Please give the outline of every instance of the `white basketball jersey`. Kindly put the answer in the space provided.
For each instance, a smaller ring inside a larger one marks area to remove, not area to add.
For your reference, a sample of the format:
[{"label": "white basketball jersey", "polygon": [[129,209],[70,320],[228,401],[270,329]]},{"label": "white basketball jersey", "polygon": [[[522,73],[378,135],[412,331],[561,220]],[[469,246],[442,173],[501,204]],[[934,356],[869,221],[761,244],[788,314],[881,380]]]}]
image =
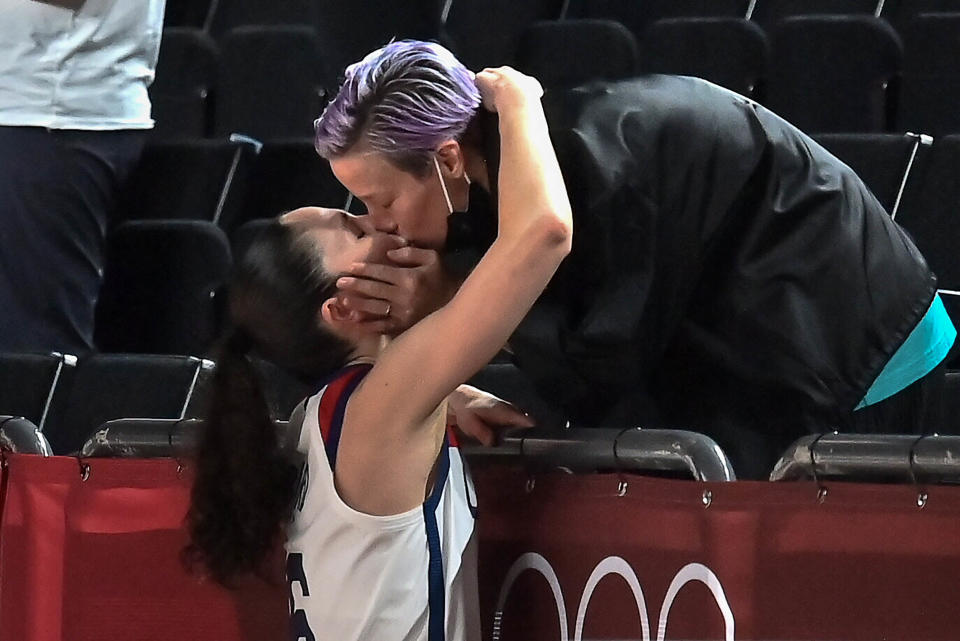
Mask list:
[{"label": "white basketball jersey", "polygon": [[393,516],[371,516],[347,507],[335,490],[333,472],[346,401],[371,366],[365,364],[344,369],[307,402],[297,451],[306,457],[299,498],[287,536],[287,578],[290,591],[291,639],[310,641],[478,641],[480,637],[479,609],[477,593],[474,489],[468,471],[450,434],[444,440],[436,469],[434,490],[421,507]]}]

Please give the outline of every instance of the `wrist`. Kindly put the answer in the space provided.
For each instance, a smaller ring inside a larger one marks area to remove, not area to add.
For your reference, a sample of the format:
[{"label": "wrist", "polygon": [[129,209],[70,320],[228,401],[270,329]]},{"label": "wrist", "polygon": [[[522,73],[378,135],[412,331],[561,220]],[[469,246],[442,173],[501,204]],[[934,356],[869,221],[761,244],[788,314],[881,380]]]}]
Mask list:
[{"label": "wrist", "polygon": [[501,119],[504,117],[522,116],[532,109],[540,108],[540,98],[515,88],[509,88],[497,92],[495,99],[496,110]]}]

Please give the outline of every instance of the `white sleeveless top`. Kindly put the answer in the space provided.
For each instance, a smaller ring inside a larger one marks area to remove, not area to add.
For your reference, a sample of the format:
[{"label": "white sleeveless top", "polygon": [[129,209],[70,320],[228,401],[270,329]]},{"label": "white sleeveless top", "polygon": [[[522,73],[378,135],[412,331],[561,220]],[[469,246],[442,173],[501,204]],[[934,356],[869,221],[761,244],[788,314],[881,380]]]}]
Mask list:
[{"label": "white sleeveless top", "polygon": [[153,124],[147,87],[154,80],[166,0],[87,0],[76,10],[30,0],[0,0],[0,125],[92,130],[149,129]]},{"label": "white sleeveless top", "polygon": [[449,433],[443,442],[436,469],[434,490],[421,507],[393,516],[371,516],[352,509],[341,500],[334,486],[333,468],[347,399],[371,366],[358,364],[340,371],[320,392],[308,399],[297,449],[305,458],[298,502],[287,535],[287,571],[291,609],[291,639],[313,641],[479,641],[480,631],[476,568],[475,495],[470,475]]}]

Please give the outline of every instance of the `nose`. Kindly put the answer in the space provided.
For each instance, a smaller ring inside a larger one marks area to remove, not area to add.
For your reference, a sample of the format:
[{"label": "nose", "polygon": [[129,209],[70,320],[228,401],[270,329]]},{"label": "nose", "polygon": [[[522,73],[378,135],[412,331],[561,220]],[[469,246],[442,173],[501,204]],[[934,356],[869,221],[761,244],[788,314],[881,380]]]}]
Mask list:
[{"label": "nose", "polygon": [[398,229],[397,223],[386,211],[376,208],[370,210],[366,216],[363,216],[376,231],[388,233],[396,233]]}]

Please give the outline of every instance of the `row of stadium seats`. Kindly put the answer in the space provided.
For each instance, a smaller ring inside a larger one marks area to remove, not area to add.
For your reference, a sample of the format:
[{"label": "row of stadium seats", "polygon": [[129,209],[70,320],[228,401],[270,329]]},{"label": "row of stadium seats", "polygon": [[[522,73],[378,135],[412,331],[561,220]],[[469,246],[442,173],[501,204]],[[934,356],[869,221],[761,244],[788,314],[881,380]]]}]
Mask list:
[{"label": "row of stadium seats", "polygon": [[[257,145],[249,142],[208,140],[154,143],[148,147],[123,196],[120,220],[109,236],[104,283],[97,310],[96,343],[103,352],[206,354],[222,326],[218,293],[226,282],[234,257],[240,254],[263,219],[306,204],[342,208],[349,197],[330,172],[329,166],[315,155],[310,138]],[[956,181],[956,167],[960,166],[960,136],[948,136],[931,143],[930,137],[890,134],[825,134],[815,138],[860,174],[888,211],[912,234],[938,276],[942,290],[960,291],[960,228],[956,203],[960,202],[960,181]],[[960,325],[960,296],[944,295],[949,309]],[[350,205],[356,214],[363,208],[357,200]]]},{"label": "row of stadium seats", "polygon": [[[463,0],[408,0],[404,2],[402,16],[391,13],[388,3],[353,0],[286,0],[280,3],[266,4],[259,0],[167,0],[165,25],[202,28],[215,36],[237,26],[295,24],[322,27],[327,24],[337,24],[364,40],[378,42],[385,25],[401,37],[413,37],[414,32],[432,32],[442,26],[455,32],[459,39],[469,37],[479,40],[495,41],[498,37],[490,32],[518,33],[535,20],[574,18],[606,18],[620,20],[638,34],[658,19],[684,17],[744,17],[768,26],[785,17],[816,14],[866,14],[884,18],[895,24],[905,23],[919,13],[960,11],[959,0],[630,0],[524,0],[490,0],[480,3]],[[370,20],[371,12],[377,12],[379,20]],[[356,16],[365,16],[365,20],[349,20]]]},{"label": "row of stadium seats", "polygon": [[[623,24],[606,20],[543,21],[532,24],[519,40],[515,51],[486,62],[514,64],[539,78],[549,90],[600,78],[614,81],[648,71],[699,76],[762,102],[807,132],[920,131],[931,134],[960,133],[960,71],[953,62],[960,57],[960,14],[922,14],[897,34],[886,21],[870,16],[816,16],[786,19],[769,32],[743,18],[668,18],[651,24],[639,42]],[[343,73],[330,44],[307,26],[236,27],[216,41],[199,29],[168,28],[163,35],[155,83],[150,89],[158,137],[225,136],[235,131],[261,139],[311,135],[312,125]]]},{"label": "row of stadium seats", "polygon": [[[181,433],[198,427],[193,419],[202,416],[214,362],[193,357],[119,354],[99,354],[79,360],[60,354],[0,354],[0,436],[7,436],[17,450],[45,454],[97,456],[170,456],[177,447],[194,442],[196,435]],[[518,403],[538,419],[541,430],[520,435],[543,441],[527,452],[529,457],[546,448],[554,450],[551,458],[573,453],[576,464],[603,468],[605,455],[602,443],[621,430],[580,429],[559,433],[547,409],[515,368],[501,364],[487,367],[470,382]],[[720,449],[693,433],[652,430],[631,438],[638,460],[657,452],[668,455],[655,465],[655,469],[682,471],[694,453],[679,451],[688,446],[707,454]],[[274,420],[285,422],[296,403],[315,391],[260,360],[257,364]],[[944,400],[945,434],[960,434],[960,372],[948,373]],[[730,480],[729,463],[724,457],[702,480]],[[797,443],[798,450],[812,452],[817,440]],[[626,465],[631,459],[626,448],[613,455]],[[841,442],[826,448],[840,455]],[[507,455],[515,444],[507,439],[504,443]],[[801,465],[808,459],[796,454]],[[783,472],[785,479],[798,471]]]},{"label": "row of stadium seats", "polygon": [[[907,86],[908,104],[902,116],[897,116],[896,83],[890,88],[891,96],[882,96],[890,78],[871,79],[870,97],[860,99],[887,103],[867,110],[867,121],[850,123],[850,115],[829,125],[838,105],[828,104],[817,113],[828,122],[792,118],[809,131],[893,130],[900,131],[924,129],[926,133],[958,132],[951,98],[957,92],[943,87],[957,42],[950,25],[913,27],[910,22],[920,14],[960,11],[957,0],[618,0],[529,0],[520,3],[504,0],[475,3],[458,0],[388,3],[293,0],[269,7],[253,0],[169,2],[166,24],[202,28],[204,33],[219,39],[233,28],[254,25],[297,25],[315,32],[322,43],[324,71],[312,57],[313,73],[323,75],[326,90],[333,88],[345,65],[392,38],[415,37],[440,40],[452,48],[471,68],[514,62],[522,34],[536,21],[576,18],[610,19],[620,21],[641,43],[656,20],[698,17],[721,18],[720,22],[743,20],[748,26],[730,27],[706,38],[695,36],[704,25],[686,31],[686,37],[674,41],[666,53],[671,56],[678,46],[683,50],[680,58],[670,58],[664,68],[656,51],[642,53],[640,70],[654,69],[704,75],[739,91],[749,90],[763,100],[765,73],[752,72],[768,48],[758,27],[773,32],[782,19],[797,16],[849,16],[857,21],[877,16],[886,28],[867,29],[859,38],[827,26],[826,38],[840,47],[840,53],[818,45],[819,35],[797,26],[776,49],[787,53],[797,40],[827,64],[798,65],[802,73],[796,79],[789,63],[781,78],[797,86],[795,95],[809,97],[808,89],[819,89],[822,96],[836,97],[832,87],[857,68],[879,63],[885,76],[899,68],[899,39],[891,43],[889,24],[905,33],[907,56],[903,63],[905,75],[915,77],[914,68],[940,76]],[[606,59],[607,55],[585,55],[560,49],[546,52],[552,69],[579,69]],[[911,104],[934,99],[940,107],[915,112]],[[276,76],[279,69],[264,55],[259,62],[267,65]],[[304,120],[293,126],[293,135],[303,135]],[[856,61],[865,55],[871,62],[876,53],[883,58],[866,64]],[[216,123],[207,123],[209,130],[227,130]],[[800,50],[795,57],[807,64],[807,56]],[[771,78],[775,95],[782,81]],[[788,97],[778,103],[790,107],[795,101]],[[592,43],[605,54],[605,42]],[[861,104],[852,118],[864,116]],[[831,73],[830,63],[840,63],[840,68]],[[301,48],[308,50],[315,46],[304,41]],[[744,64],[749,72],[744,78],[740,69]],[[780,56],[774,56],[774,69],[778,68]]]},{"label": "row of stadium seats", "polygon": [[[215,366],[214,361],[192,356],[149,354],[100,353],[79,358],[62,354],[0,353],[0,416],[24,418],[42,432],[56,455],[77,452],[96,429],[108,421],[123,418],[140,418],[181,420],[203,416],[209,387]],[[528,381],[511,365],[493,362],[471,380],[472,384],[504,397],[522,401],[525,408],[539,418],[543,426],[557,427],[560,417],[539,398]],[[266,361],[254,359],[271,413],[276,420],[286,420],[295,406],[304,398],[315,391],[311,386],[293,378]]]},{"label": "row of stadium seats", "polygon": [[[349,209],[360,214],[362,203],[349,199],[349,194],[330,171],[329,165],[317,156],[311,138],[290,138],[261,144],[240,138],[229,140],[187,140],[154,142],[147,146],[122,195],[117,221],[156,219],[194,219],[215,222],[229,234],[241,224],[252,219],[273,216],[305,204]],[[950,226],[951,204],[958,195],[950,170],[958,160],[956,135],[936,139],[918,134],[835,134],[816,134],[812,138],[854,169],[893,217],[912,228],[919,219],[934,215],[945,226]]]},{"label": "row of stadium seats", "polygon": [[[0,414],[0,449],[32,454],[92,457],[178,457],[191,453],[204,426],[196,411],[205,398],[203,385],[214,365],[198,359],[117,355],[89,358],[74,372],[65,372],[60,355],[34,356],[0,354],[0,379],[16,374],[38,388],[34,391],[18,379],[15,391],[48,393],[53,396],[89,394],[74,420],[44,421],[47,408],[38,424],[26,417]],[[467,454],[497,461],[512,457],[531,469],[561,468],[569,472],[627,471],[706,481],[730,481],[738,478],[725,452],[708,436],[687,430],[596,428],[559,429],[541,421],[537,429],[506,434],[496,450],[468,446]],[[917,435],[813,434],[797,439],[770,472],[770,480],[796,480],[804,478],[851,477],[861,480],[914,481],[921,472],[927,482],[944,473],[953,482],[958,478],[951,452],[956,450],[960,425],[955,418],[960,407],[960,372],[948,373],[942,411],[950,417],[941,436],[919,439]],[[293,405],[300,401],[287,385],[278,399],[276,385],[267,391],[275,410],[277,400]],[[6,389],[0,396],[0,408],[25,405],[23,397],[14,398]],[[136,384],[156,384],[167,388],[162,394],[143,392],[131,394]],[[273,417],[278,430],[288,430],[287,413],[279,418]],[[89,383],[94,373],[104,377],[104,383],[93,388]],[[313,392],[303,385],[294,388],[304,396]],[[277,383],[275,373],[265,373],[268,383]],[[131,413],[159,418],[123,418]],[[62,378],[73,377],[63,394]],[[522,403],[525,399],[514,391],[509,397]],[[51,384],[49,370],[58,368]]]},{"label": "row of stadium seats", "polygon": [[924,14],[907,24],[899,34],[884,20],[869,16],[806,16],[786,19],[766,30],[743,18],[683,18],[655,21],[645,30],[636,46],[633,34],[617,22],[586,20],[535,23],[525,32],[516,55],[517,66],[539,78],[548,88],[572,85],[594,77],[613,79],[628,77],[639,71],[698,76],[757,100],[807,132],[841,132],[920,131],[931,134],[960,133],[960,119],[954,107],[960,95],[960,73],[952,63],[960,54],[960,13],[954,14]]},{"label": "row of stadium seats", "polygon": [[[62,354],[9,354],[0,354],[0,415],[25,418],[38,428],[50,443],[54,454],[67,454],[79,451],[82,445],[99,426],[110,420],[130,417],[180,419],[202,416],[205,410],[206,392],[215,366],[213,361],[189,356],[134,354],[97,354],[79,358]],[[272,415],[278,419],[286,419],[297,403],[312,390],[263,360],[255,363],[266,385],[265,390]]]},{"label": "row of stadium seats", "polygon": [[955,0],[633,0],[626,2],[618,0],[573,0],[568,11],[563,17],[571,18],[584,17],[615,19],[622,22],[638,34],[643,33],[644,29],[657,20],[682,17],[743,17],[768,28],[783,19],[798,16],[821,15],[870,15],[883,18],[895,26],[904,25],[918,15],[924,13],[960,11],[960,3]]}]

